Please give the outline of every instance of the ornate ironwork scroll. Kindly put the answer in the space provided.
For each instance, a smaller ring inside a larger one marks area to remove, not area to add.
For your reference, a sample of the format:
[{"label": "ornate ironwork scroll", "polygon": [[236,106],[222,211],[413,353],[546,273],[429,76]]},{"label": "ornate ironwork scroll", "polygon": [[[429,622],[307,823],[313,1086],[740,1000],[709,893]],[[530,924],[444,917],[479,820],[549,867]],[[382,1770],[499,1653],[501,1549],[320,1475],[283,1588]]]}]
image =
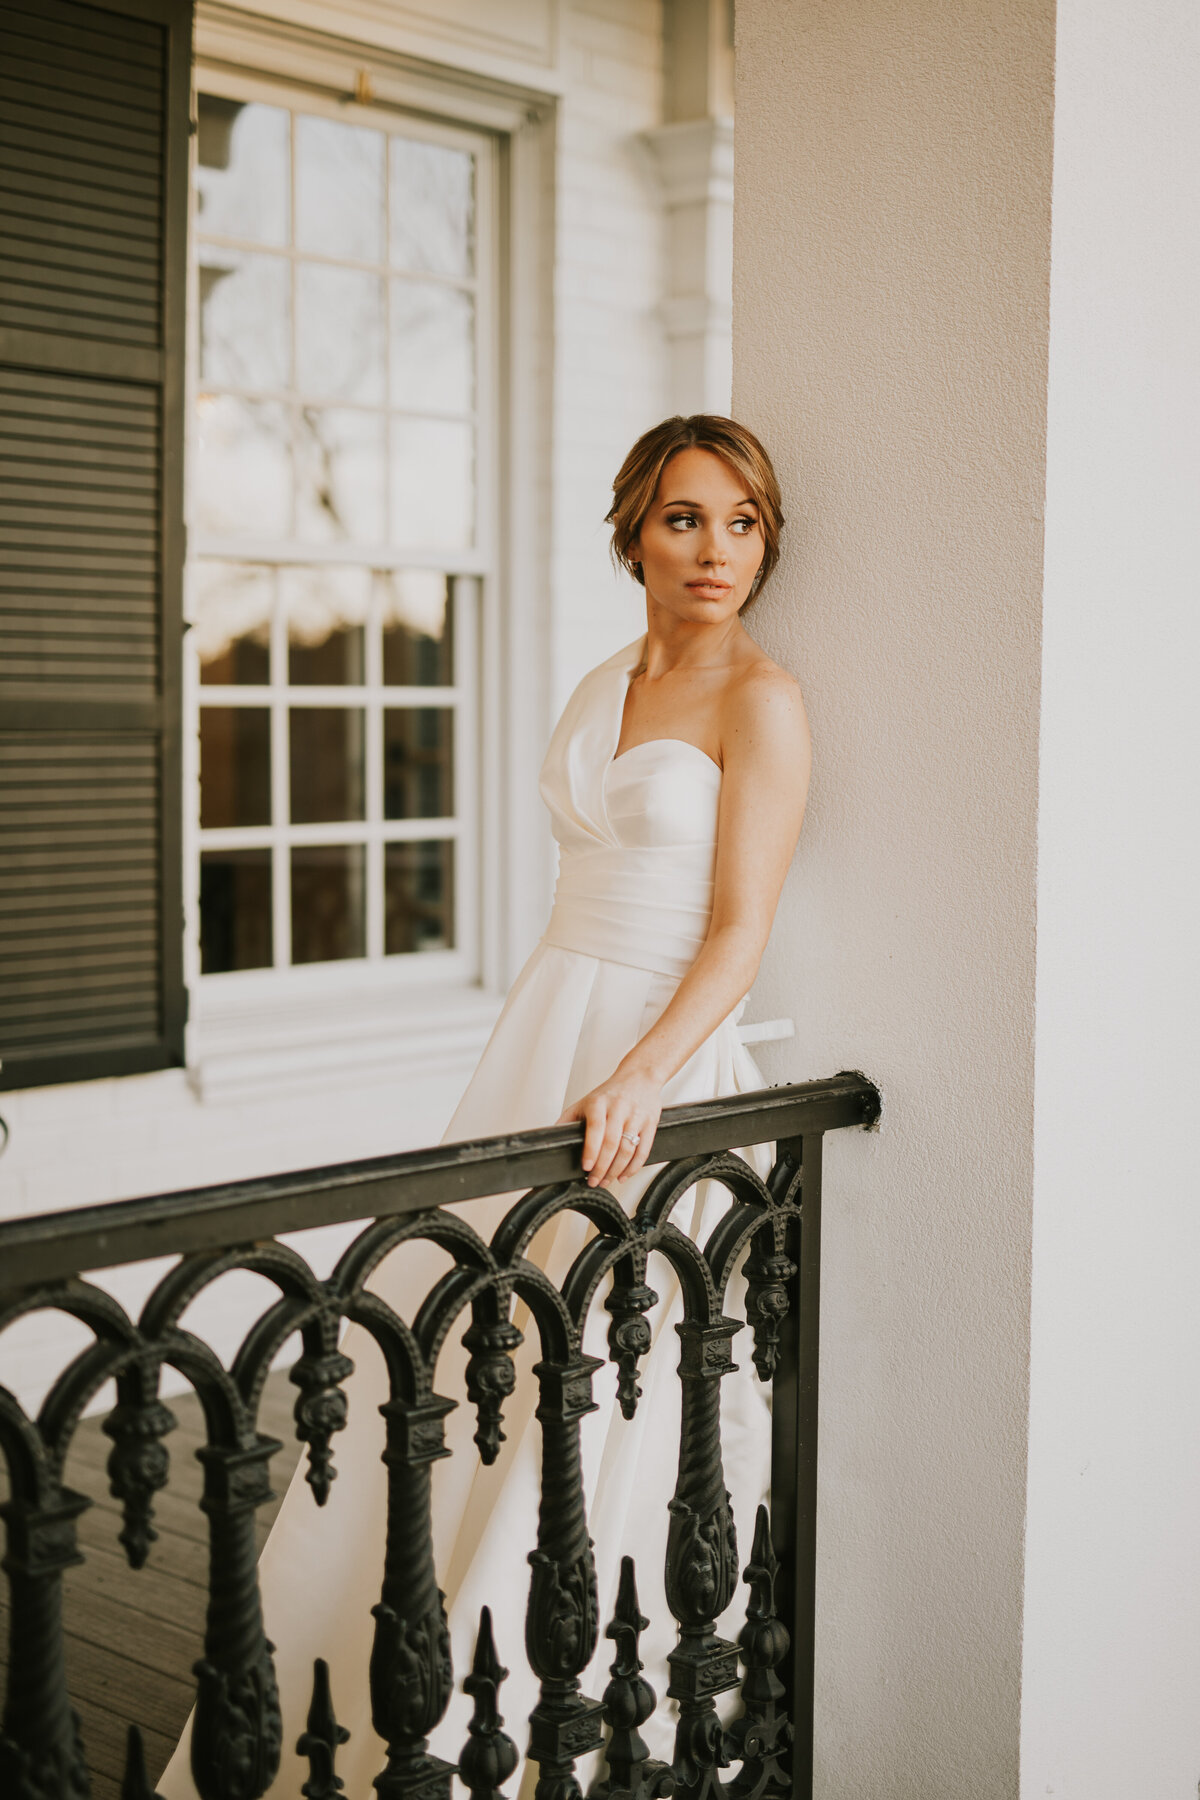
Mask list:
[{"label": "ornate ironwork scroll", "polygon": [[[62,1572],[79,1560],[75,1523],[90,1501],[62,1481],[77,1421],[110,1379],[117,1399],[106,1419],[109,1488],[122,1507],[119,1540],[134,1571],[157,1555],[153,1508],[168,1479],[173,1414],[159,1394],[163,1367],[174,1368],[201,1398],[207,1437],[199,1451],[209,1543],[208,1602],[191,1745],[192,1773],[202,1800],[260,1800],[279,1770],[284,1727],[258,1585],[254,1526],[278,1443],[257,1427],[263,1384],[285,1342],[299,1333],[294,1420],[315,1505],[328,1499],[347,1410],[345,1385],[367,1333],[388,1371],[381,1437],[387,1484],[386,1537],[369,1672],[372,1723],[387,1751],[374,1785],[381,1800],[448,1800],[456,1773],[477,1800],[498,1800],[520,1757],[497,1709],[501,1669],[486,1609],[466,1686],[476,1709],[457,1763],[434,1748],[454,1686],[446,1608],[434,1559],[435,1464],[448,1454],[444,1422],[457,1404],[473,1408],[480,1464],[496,1460],[522,1336],[536,1332],[541,1491],[525,1625],[525,1656],[541,1688],[528,1724],[528,1754],[538,1765],[537,1800],[581,1800],[578,1760],[599,1751],[591,1800],[781,1800],[797,1783],[789,1758],[802,1697],[795,1685],[795,1620],[779,1618],[776,1553],[764,1510],[745,1572],[750,1604],[736,1644],[717,1633],[738,1589],[738,1546],[722,1460],[720,1389],[745,1322],[759,1379],[777,1382],[774,1495],[783,1553],[799,1555],[794,1448],[811,1423],[795,1363],[795,1302],[813,1268],[798,1271],[815,1204],[820,1132],[875,1117],[878,1097],[857,1077],[668,1114],[656,1141],[666,1160],[634,1211],[577,1178],[578,1128],[428,1153],[410,1170],[367,1164],[300,1182],[299,1176],[194,1196],[170,1210],[153,1201],[0,1227],[0,1332],[37,1309],[54,1308],[87,1326],[93,1342],[70,1361],[34,1418],[0,1387],[0,1442],[11,1490],[3,1507],[13,1646],[0,1735],[0,1792],[9,1800],[84,1800],[90,1793],[85,1744],[68,1691],[64,1655]],[[617,1649],[602,1704],[585,1691],[599,1636],[598,1599],[579,1436],[601,1360],[583,1350],[593,1306],[604,1305],[621,1414],[633,1418],[658,1290],[679,1283],[680,1441],[667,1530],[665,1593],[678,1632],[666,1695],[678,1711],[672,1764],[652,1760],[641,1732],[657,1704],[638,1657],[643,1619],[628,1554],[609,1634]],[[183,1320],[194,1299],[231,1270],[251,1270],[276,1290],[228,1368]],[[333,1800],[343,1787],[334,1762],[347,1733],[334,1717],[327,1670],[318,1661],[306,1730],[287,1724],[308,1764],[307,1800]],[[166,1220],[184,1249],[135,1320],[78,1270],[169,1249]],[[377,1266],[419,1238],[439,1246],[449,1267],[403,1318],[370,1285]],[[273,1232],[364,1213],[363,1195],[378,1192],[380,1211],[324,1279]],[[564,1211],[582,1216],[591,1233],[560,1286],[551,1281],[530,1249],[540,1229]],[[439,1201],[510,1190],[533,1181],[488,1242]],[[700,1244],[675,1223],[681,1204],[702,1182],[722,1197],[717,1225]],[[726,1145],[779,1138],[780,1156],[766,1184]],[[155,1800],[138,1738],[130,1737],[123,1800]],[[439,1358],[451,1339],[464,1347],[462,1392],[437,1392]],[[745,1321],[725,1308],[738,1269],[746,1275]],[[726,1727],[716,1700],[740,1684],[740,1713]],[[529,1311],[524,1334],[512,1316],[517,1301]]]}]

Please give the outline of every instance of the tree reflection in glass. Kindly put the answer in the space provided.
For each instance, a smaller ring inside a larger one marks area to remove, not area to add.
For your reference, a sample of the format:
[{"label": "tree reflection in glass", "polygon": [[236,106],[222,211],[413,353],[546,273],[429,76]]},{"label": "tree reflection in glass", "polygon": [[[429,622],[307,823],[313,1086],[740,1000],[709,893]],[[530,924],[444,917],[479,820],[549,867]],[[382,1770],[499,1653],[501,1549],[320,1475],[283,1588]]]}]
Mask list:
[{"label": "tree reflection in glass", "polygon": [[424,569],[378,572],[375,578],[382,629],[383,678],[385,686],[451,686],[454,682],[454,637],[453,604],[450,579],[439,572]]},{"label": "tree reflection in glass", "polygon": [[297,453],[297,534],[307,542],[378,544],[384,540],[386,496],[386,432],[383,414],[363,410],[306,406],[300,411]]},{"label": "tree reflection in glass", "polygon": [[[356,566],[317,565],[281,570],[280,587],[288,640],[288,680],[295,685],[357,685],[364,681],[364,629],[370,597],[370,573]],[[335,813],[334,817],[356,816]]]},{"label": "tree reflection in glass", "polygon": [[288,238],[289,190],[289,112],[282,108],[243,102],[209,94],[198,95],[197,163],[195,175],[197,228],[202,233],[272,246],[284,246]]},{"label": "tree reflection in glass", "polygon": [[390,147],[390,242],[392,266],[411,271],[461,277],[473,274],[474,252],[474,159],[468,152],[394,135]]},{"label": "tree reflection in glass", "polygon": [[380,263],[383,259],[385,137],[381,132],[314,116],[299,115],[296,120],[296,201],[295,242],[299,249],[350,261]]},{"label": "tree reflection in glass", "polygon": [[411,411],[465,414],[474,406],[474,304],[470,294],[438,284],[393,279],[391,286],[391,397],[393,405]]},{"label": "tree reflection in glass", "polygon": [[276,402],[243,399],[229,394],[201,395],[197,402],[196,454],[194,468],[192,516],[195,528],[221,536],[289,537],[292,523],[292,467],[290,423],[286,407]]},{"label": "tree reflection in glass", "polygon": [[198,657],[201,683],[224,685],[266,685],[270,679],[270,630],[275,588],[275,572],[269,566],[205,561],[194,564],[189,571],[189,610],[192,623],[191,642]]},{"label": "tree reflection in glass", "polygon": [[205,387],[241,388],[261,393],[286,391],[290,383],[291,345],[290,322],[290,270],[286,258],[203,244],[198,253],[200,317],[200,376]]},{"label": "tree reflection in glass", "polygon": [[382,405],[385,399],[385,341],[383,279],[366,271],[300,261],[296,267],[296,380],[302,397]]}]

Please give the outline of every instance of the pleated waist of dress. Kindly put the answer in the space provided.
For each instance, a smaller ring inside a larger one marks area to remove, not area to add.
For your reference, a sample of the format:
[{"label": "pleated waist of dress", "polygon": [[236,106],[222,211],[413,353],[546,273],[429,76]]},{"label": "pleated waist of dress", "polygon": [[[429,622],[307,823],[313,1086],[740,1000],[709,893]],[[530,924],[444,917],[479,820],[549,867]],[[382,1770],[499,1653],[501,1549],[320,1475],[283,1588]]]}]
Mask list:
[{"label": "pleated waist of dress", "polygon": [[552,914],[543,939],[553,946],[680,979],[691,967],[707,935],[712,910],[714,853],[711,844],[634,849],[606,845],[584,850],[563,849]]}]

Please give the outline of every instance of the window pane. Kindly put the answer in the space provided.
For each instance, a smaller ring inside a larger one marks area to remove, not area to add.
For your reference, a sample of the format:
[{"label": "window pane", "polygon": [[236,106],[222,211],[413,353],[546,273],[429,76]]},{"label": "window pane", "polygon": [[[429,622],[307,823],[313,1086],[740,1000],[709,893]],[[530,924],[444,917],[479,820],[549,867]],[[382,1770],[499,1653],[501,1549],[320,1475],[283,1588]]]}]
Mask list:
[{"label": "window pane", "polygon": [[365,852],[363,846],[297,847],[291,853],[292,962],[298,964],[358,958],[365,955]]},{"label": "window pane", "polygon": [[390,955],[454,947],[454,843],[446,839],[411,843],[385,845],[385,954]]},{"label": "window pane", "polygon": [[287,110],[202,94],[198,97],[197,226],[200,233],[231,237],[261,244],[282,246],[288,241],[288,116]]},{"label": "window pane", "polygon": [[391,140],[390,194],[391,264],[411,271],[466,276],[472,272],[474,221],[474,158],[467,152],[393,136]]},{"label": "window pane", "polygon": [[302,412],[298,450],[297,527],[299,537],[317,543],[348,541],[360,544],[380,543],[385,536],[386,452],[385,424],[383,414],[342,409],[305,407]]},{"label": "window pane", "polygon": [[384,304],[382,279],[364,271],[300,262],[296,268],[297,333],[296,337],[297,385],[305,397],[382,405],[385,395],[384,366]]},{"label": "window pane", "polygon": [[200,345],[201,380],[208,385],[266,390],[286,389],[290,373],[290,269],[285,258],[201,245],[199,251]]},{"label": "window pane", "polygon": [[315,117],[296,117],[296,244],[301,249],[357,261],[379,262],[383,260],[383,206],[384,138],[381,132]]},{"label": "window pane", "polygon": [[381,573],[377,577],[382,628],[384,685],[413,686],[453,685],[453,610],[449,580],[439,572],[418,570]]},{"label": "window pane", "polygon": [[453,815],[453,711],[448,708],[386,709],[384,713],[384,813],[385,819],[442,818]]},{"label": "window pane", "polygon": [[470,426],[447,421],[392,419],[391,538],[396,546],[454,550],[470,546],[473,535],[473,434]]},{"label": "window pane", "polygon": [[269,637],[274,588],[273,572],[264,566],[202,561],[190,569],[190,613],[193,622],[190,637],[199,657],[201,682],[207,684],[253,685],[269,683]]},{"label": "window pane", "polygon": [[234,851],[207,851],[201,855],[200,902],[201,973],[216,973],[272,966],[271,852],[266,849]]},{"label": "window pane", "polygon": [[391,285],[391,397],[393,405],[413,411],[469,413],[474,403],[474,304],[471,295],[439,285],[394,279]]},{"label": "window pane", "polygon": [[202,395],[198,402],[196,477],[194,487],[194,522],[198,529],[219,534],[286,537],[291,529],[292,465],[288,415],[285,407],[275,402],[243,400],[229,396]]},{"label": "window pane", "polygon": [[201,828],[222,828],[270,824],[270,716],[267,707],[204,706],[201,711],[200,737],[201,759]]},{"label": "window pane", "polygon": [[364,635],[362,627],[367,615],[371,577],[367,569],[317,565],[310,568],[292,568],[281,571],[281,591],[289,639],[289,682],[299,685],[334,685],[361,684],[364,679]]},{"label": "window pane", "polygon": [[364,747],[363,714],[359,709],[302,707],[290,711],[291,822],[303,824],[361,820],[364,816]]}]

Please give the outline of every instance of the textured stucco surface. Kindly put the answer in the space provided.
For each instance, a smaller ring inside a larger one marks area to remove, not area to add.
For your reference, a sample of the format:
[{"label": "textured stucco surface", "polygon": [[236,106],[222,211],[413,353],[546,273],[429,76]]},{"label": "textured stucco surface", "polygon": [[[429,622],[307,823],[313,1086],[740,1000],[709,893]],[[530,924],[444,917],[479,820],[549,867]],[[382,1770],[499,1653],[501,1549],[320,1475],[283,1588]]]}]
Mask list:
[{"label": "textured stucco surface", "polygon": [[735,241],[735,411],[762,434],[778,461],[790,523],[785,561],[754,615],[754,631],[802,679],[814,729],[816,766],[809,816],[754,1005],[795,1015],[798,1037],[763,1057],[772,1080],[863,1067],[885,1093],[882,1130],[827,1145],[817,1704],[817,1793],[821,1800],[985,1800],[1017,1794],[1031,1207],[1038,698],[1054,48],[1051,1],[739,0]]},{"label": "textured stucco surface", "polygon": [[1024,1800],[1185,1800],[1200,1781],[1200,1198],[1194,1118],[1200,1075],[1200,959],[1196,951],[1200,768],[1196,684],[1200,658],[1200,13],[1193,0],[1059,0],[1044,613],[1034,1267],[1022,1756]]}]

